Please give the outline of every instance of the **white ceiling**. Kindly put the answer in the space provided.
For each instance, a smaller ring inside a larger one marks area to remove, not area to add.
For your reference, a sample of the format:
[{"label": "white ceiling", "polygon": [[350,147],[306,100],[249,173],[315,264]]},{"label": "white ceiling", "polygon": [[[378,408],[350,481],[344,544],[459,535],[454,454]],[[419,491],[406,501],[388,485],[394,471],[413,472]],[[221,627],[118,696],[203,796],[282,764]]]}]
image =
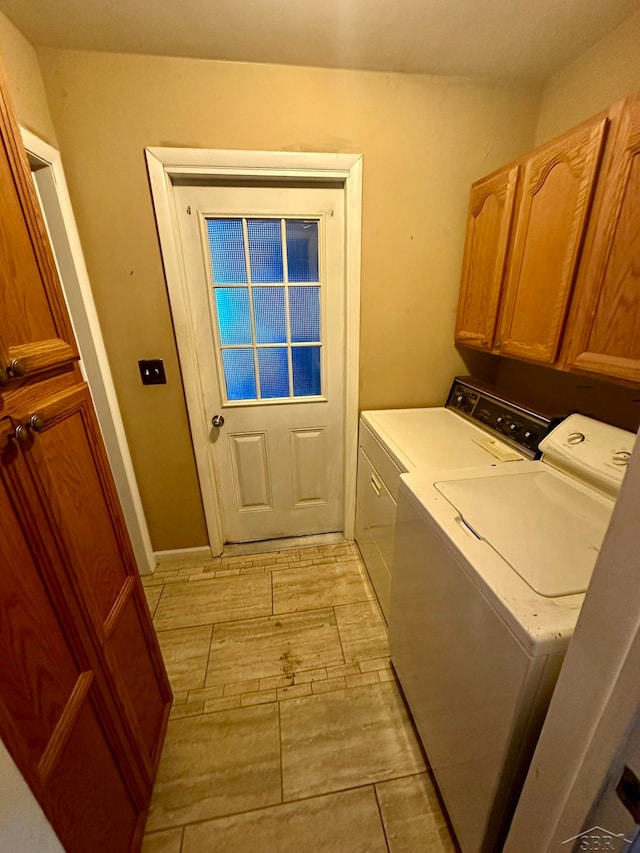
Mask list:
[{"label": "white ceiling", "polygon": [[0,0],[0,8],[36,46],[330,67],[443,74],[544,79],[582,53],[639,8],[638,0]]}]

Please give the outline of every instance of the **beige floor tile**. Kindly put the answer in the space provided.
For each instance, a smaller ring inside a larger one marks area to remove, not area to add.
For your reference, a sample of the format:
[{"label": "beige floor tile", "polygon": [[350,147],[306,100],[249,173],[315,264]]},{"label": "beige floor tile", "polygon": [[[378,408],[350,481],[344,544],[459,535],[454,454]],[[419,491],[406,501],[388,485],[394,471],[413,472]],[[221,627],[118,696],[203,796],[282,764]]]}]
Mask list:
[{"label": "beige floor tile", "polygon": [[147,830],[157,830],[275,804],[281,802],[281,788],[279,744],[278,705],[274,703],[170,721],[151,804]]},{"label": "beige floor tile", "polygon": [[376,789],[389,845],[390,853],[455,853],[456,849],[451,837],[431,780],[427,773],[377,784]]},{"label": "beige floor tile", "polygon": [[341,605],[335,608],[337,622],[345,657],[348,662],[389,656],[388,631],[379,607],[376,601],[371,600],[362,603]]},{"label": "beige floor tile", "polygon": [[227,853],[324,853],[386,853],[387,848],[373,788],[364,788],[273,807],[230,818],[224,818],[185,828],[183,853],[210,853],[215,850]]},{"label": "beige floor tile", "polygon": [[293,676],[298,670],[311,669],[344,662],[339,636],[333,609],[327,609],[247,620],[215,625],[206,680],[206,687],[212,687],[234,681],[281,676]]},{"label": "beige floor tile", "polygon": [[152,586],[150,585],[144,585],[144,591],[152,617],[154,614],[163,590],[163,585]]},{"label": "beige floor tile", "polygon": [[181,853],[183,827],[149,834],[144,836],[141,851],[141,853]]},{"label": "beige floor tile", "polygon": [[283,702],[280,707],[281,724],[283,787],[285,800],[325,793],[421,772],[425,770],[424,760],[399,691],[393,683],[362,686]]},{"label": "beige floor tile", "polygon": [[196,582],[187,582],[166,586],[156,611],[154,623],[158,631],[235,620],[267,615],[271,613],[271,584],[269,575],[248,575],[236,577],[213,578]]},{"label": "beige floor tile", "polygon": [[327,607],[370,600],[374,597],[364,568],[359,561],[353,560],[348,562],[337,562],[319,566],[284,569],[273,573],[273,593],[274,613],[281,613]]},{"label": "beige floor tile", "polygon": [[185,691],[203,688],[205,679],[211,641],[212,625],[203,626],[162,631],[157,634],[171,685],[174,691]]}]

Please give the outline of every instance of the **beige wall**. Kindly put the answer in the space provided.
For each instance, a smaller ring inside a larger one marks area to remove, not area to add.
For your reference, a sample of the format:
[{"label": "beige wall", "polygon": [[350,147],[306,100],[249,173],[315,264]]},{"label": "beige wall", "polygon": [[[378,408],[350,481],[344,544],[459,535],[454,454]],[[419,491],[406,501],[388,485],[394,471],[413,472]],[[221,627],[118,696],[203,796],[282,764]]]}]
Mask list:
[{"label": "beige wall", "polygon": [[[469,182],[531,147],[538,107],[538,89],[444,78],[50,50],[40,50],[40,60],[99,313],[154,546],[160,549],[204,544],[205,533],[142,149],[153,145],[221,148],[359,152],[364,153],[364,200],[361,362],[361,407],[388,407],[440,402],[454,373],[465,368],[451,343],[461,260]],[[137,359],[157,356],[166,360],[168,385],[142,388],[137,372]]]},{"label": "beige wall", "polygon": [[609,35],[549,80],[544,89],[536,137],[540,143],[579,123],[640,88],[640,10]]},{"label": "beige wall", "polygon": [[47,101],[39,65],[34,47],[10,21],[0,11],[0,54],[8,83],[10,95],[20,123],[50,144],[56,145],[56,137]]}]

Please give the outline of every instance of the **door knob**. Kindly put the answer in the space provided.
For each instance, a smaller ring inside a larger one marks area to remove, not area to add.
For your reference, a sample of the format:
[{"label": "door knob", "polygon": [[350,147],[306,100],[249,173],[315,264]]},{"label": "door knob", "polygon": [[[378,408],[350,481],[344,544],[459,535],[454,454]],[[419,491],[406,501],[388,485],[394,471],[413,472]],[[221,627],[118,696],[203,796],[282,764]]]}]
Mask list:
[{"label": "door knob", "polygon": [[224,417],[221,415],[214,415],[212,418],[212,425],[217,428],[223,427],[224,423]]}]

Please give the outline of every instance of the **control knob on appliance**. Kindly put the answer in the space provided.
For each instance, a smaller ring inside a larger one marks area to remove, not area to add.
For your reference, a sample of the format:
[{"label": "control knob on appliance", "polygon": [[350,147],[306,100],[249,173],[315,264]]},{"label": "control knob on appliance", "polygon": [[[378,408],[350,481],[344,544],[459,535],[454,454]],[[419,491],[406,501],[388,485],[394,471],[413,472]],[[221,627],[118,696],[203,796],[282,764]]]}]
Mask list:
[{"label": "control knob on appliance", "polygon": [[499,426],[503,425],[505,422],[505,418],[502,416],[498,416],[496,419],[496,424]]},{"label": "control knob on appliance", "polygon": [[614,452],[612,459],[613,464],[621,466],[625,466],[628,465],[631,455],[628,451],[621,450]]},{"label": "control knob on appliance", "polygon": [[509,428],[512,433],[516,433],[520,431],[522,425],[517,423],[513,422],[509,425]]}]

